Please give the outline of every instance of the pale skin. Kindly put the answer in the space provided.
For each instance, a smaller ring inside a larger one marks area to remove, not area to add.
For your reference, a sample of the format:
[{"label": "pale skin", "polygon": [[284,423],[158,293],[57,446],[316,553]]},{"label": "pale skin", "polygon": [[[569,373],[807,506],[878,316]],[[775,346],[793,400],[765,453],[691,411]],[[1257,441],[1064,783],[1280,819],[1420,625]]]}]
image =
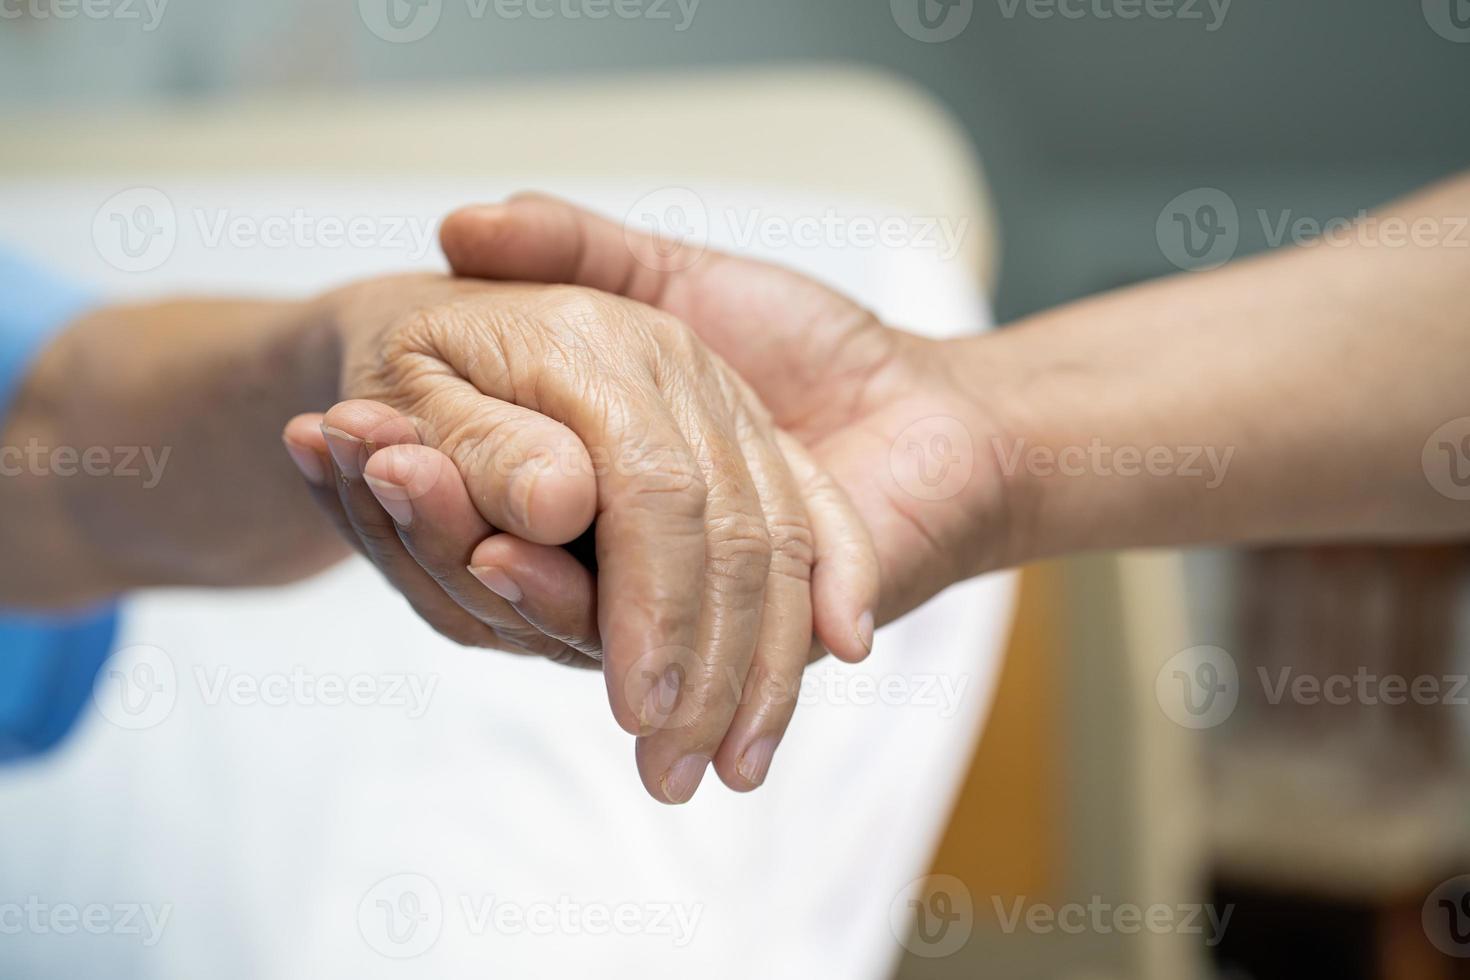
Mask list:
[{"label": "pale skin", "polygon": [[[822,555],[870,550],[873,622],[885,623],[952,583],[993,568],[1090,548],[1323,539],[1446,539],[1470,533],[1470,505],[1436,490],[1420,456],[1432,432],[1470,411],[1463,367],[1470,344],[1470,250],[1443,241],[1303,247],[1096,297],[988,335],[938,343],[885,326],[843,297],[784,269],[709,252],[670,272],[617,226],[548,198],[517,198],[507,205],[458,211],[443,226],[444,249],[459,276],[569,285],[624,296],[629,305],[577,310],[582,340],[605,336],[610,357],[655,307],[710,352],[676,362],[690,379],[727,368],[750,388],[715,413],[769,415],[764,459],[781,459],[813,538],[806,632],[848,660],[867,652],[861,576],[822,575]],[[340,526],[437,627],[516,615],[511,645],[567,659],[601,652],[609,674],[620,635],[640,654],[650,622],[624,622],[614,568],[658,567],[652,541],[631,533],[604,548],[609,473],[561,468],[527,510],[498,470],[464,450],[465,434],[433,423],[401,374],[353,380],[353,342],[338,318],[357,308],[340,294],[314,304],[189,304],[102,311],[76,324],[41,360],[6,423],[6,446],[43,432],[55,445],[174,444],[177,470],[147,494],[107,482],[27,476],[0,481],[0,504],[28,519],[0,529],[7,553],[23,557],[0,570],[0,596],[9,604],[57,605],[157,583],[239,584],[292,579],[340,558],[329,528],[286,488],[271,424],[347,397],[323,417],[301,414],[286,425],[286,446]],[[653,623],[684,636],[707,686],[654,726],[643,725],[623,683],[609,683],[615,716],[639,736],[639,772],[656,799],[682,803],[698,785],[698,774],[672,772],[684,759],[709,757],[725,783],[746,790],[762,782],[793,705],[745,664],[773,646],[787,681],[805,660],[788,617],[767,607],[768,585],[746,589],[742,609],[710,618],[706,588],[688,588],[689,545],[682,605]],[[537,386],[498,388],[495,374],[449,356],[447,376],[502,406],[496,440],[558,446],[558,460],[598,441],[566,402],[542,402]],[[1096,444],[1108,449],[1211,447],[1230,460],[1222,479],[1043,464]],[[444,313],[469,285],[417,282],[399,308],[437,310],[442,343],[507,303],[541,307],[533,286],[482,295],[469,322]],[[1458,178],[1380,211],[1441,224],[1470,213],[1470,179]],[[919,469],[936,432],[971,463],[958,485],[930,495]],[[596,517],[599,557],[596,578],[559,548]],[[348,290],[375,311],[406,288],[402,281]],[[769,506],[752,478],[755,503],[771,546]],[[669,349],[657,345],[633,363],[665,364]],[[288,370],[321,359],[343,373]],[[700,562],[707,569],[709,493]],[[742,391],[721,373],[721,391]],[[765,740],[755,769],[748,753]]]}]

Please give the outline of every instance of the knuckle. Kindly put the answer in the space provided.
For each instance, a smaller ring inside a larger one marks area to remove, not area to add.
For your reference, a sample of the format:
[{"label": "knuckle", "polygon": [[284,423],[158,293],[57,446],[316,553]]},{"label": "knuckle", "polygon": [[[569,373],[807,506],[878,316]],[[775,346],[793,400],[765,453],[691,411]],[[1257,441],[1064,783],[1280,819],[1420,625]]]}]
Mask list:
[{"label": "knuckle", "polygon": [[528,653],[554,659],[562,652],[571,653],[563,645],[531,627],[523,625],[517,626],[497,623],[494,628],[501,640],[512,644],[517,648]]},{"label": "knuckle", "polygon": [[612,305],[608,297],[586,288],[566,285],[554,285],[547,289],[541,302],[540,314],[561,328],[576,334],[580,334],[600,329],[609,322]]},{"label": "knuckle", "polygon": [[707,570],[712,578],[723,580],[727,589],[743,593],[762,591],[770,569],[773,551],[772,542],[764,519],[757,514],[737,511],[731,511],[712,518],[707,527]]},{"label": "knuckle", "polygon": [[688,326],[682,320],[661,311],[653,311],[648,314],[645,328],[652,343],[658,376],[666,378],[687,374],[695,376],[707,382],[713,380],[704,376],[708,369],[708,359],[703,345]]},{"label": "knuckle", "polygon": [[803,579],[809,578],[811,568],[815,562],[815,538],[809,523],[803,516],[784,515],[766,520],[772,551],[772,573]]},{"label": "knuckle", "polygon": [[[660,589],[664,594],[641,594],[631,598],[637,614],[647,625],[649,635],[667,638],[677,638],[691,631],[697,626],[698,616],[697,606],[691,607],[687,600],[687,595],[675,595]],[[680,647],[675,651],[675,660],[686,673],[694,662],[694,651],[687,647]]]},{"label": "knuckle", "polygon": [[670,448],[641,453],[638,459],[630,461],[629,490],[637,506],[689,519],[702,519],[705,515],[709,492],[697,460],[686,450]]},{"label": "knuckle", "polygon": [[693,748],[706,748],[712,750],[720,744],[742,700],[745,685],[734,669],[726,665],[710,664],[698,671],[688,683],[677,712],[678,718],[668,731],[674,737]]},{"label": "knuckle", "polygon": [[742,697],[746,703],[755,705],[768,711],[787,707],[795,704],[800,694],[800,685],[803,674],[804,661],[797,664],[773,664],[766,662],[764,658],[758,657],[750,670]]},{"label": "knuckle", "polygon": [[656,340],[678,351],[685,352],[701,349],[692,330],[678,317],[661,310],[649,309],[646,313],[647,328]]},{"label": "knuckle", "polygon": [[569,667],[580,667],[587,658],[582,654],[575,650],[565,646],[560,646],[546,653],[545,658],[558,665]]},{"label": "knuckle", "polygon": [[484,630],[484,636],[479,646],[519,656],[534,656],[536,652],[526,648],[521,642],[498,627],[486,624]]},{"label": "knuckle", "polygon": [[366,519],[360,516],[352,522],[354,529],[370,553],[375,556],[392,554],[394,549],[402,546],[397,527],[381,512]]},{"label": "knuckle", "polygon": [[547,636],[525,623],[515,623],[505,616],[482,608],[467,608],[471,616],[487,630],[494,633],[496,640],[525,652],[540,652],[547,647]]},{"label": "knuckle", "polygon": [[438,446],[453,462],[461,474],[491,474],[503,480],[509,477],[519,467],[533,458],[544,458],[546,462],[556,462],[553,449],[542,442],[522,437],[509,414],[478,411],[472,399],[455,397],[439,399],[433,409],[442,431]]},{"label": "knuckle", "polygon": [[513,467],[507,467],[503,454],[499,452],[499,441],[483,432],[473,432],[462,422],[452,427],[446,435],[442,448],[454,463],[461,474],[495,473],[505,477]]}]

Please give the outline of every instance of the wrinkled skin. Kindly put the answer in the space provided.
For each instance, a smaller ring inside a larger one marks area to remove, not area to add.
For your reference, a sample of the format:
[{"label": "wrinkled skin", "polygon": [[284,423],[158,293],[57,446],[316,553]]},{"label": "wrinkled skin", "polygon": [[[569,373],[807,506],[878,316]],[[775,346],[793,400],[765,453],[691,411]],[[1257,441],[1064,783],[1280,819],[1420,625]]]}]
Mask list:
[{"label": "wrinkled skin", "polygon": [[[887,326],[852,300],[799,273],[763,262],[708,250],[678,250],[559,200],[541,195],[520,195],[505,204],[461,209],[445,219],[440,238],[456,274],[489,279],[571,283],[614,292],[656,307],[680,319],[750,384],[777,426],[795,436],[850,497],[873,536],[881,568],[880,622],[891,620],[956,581],[1025,557],[995,450],[1011,428],[990,407],[1008,401],[999,394],[1023,384],[1022,371],[1001,363],[998,344],[993,367],[959,362],[945,345]],[[928,492],[909,438],[924,443],[946,427],[924,425],[931,418],[963,423],[956,435],[970,440],[970,473]]]},{"label": "wrinkled skin", "polygon": [[[855,662],[871,648],[872,629],[921,603],[954,581],[1006,564],[1019,553],[1005,489],[990,443],[1005,432],[982,407],[1011,378],[999,363],[992,371],[957,368],[941,345],[886,326],[853,301],[797,273],[765,263],[658,242],[550,197],[521,196],[504,205],[463,209],[446,219],[440,239],[457,275],[504,282],[564,284],[595,290],[575,303],[612,304],[616,295],[639,311],[658,310],[664,329],[680,336],[676,361],[719,363],[684,375],[691,390],[715,392],[760,423],[802,489],[808,523],[791,522],[792,507],[765,508],[771,538],[815,553],[811,608],[818,646]],[[559,544],[575,535],[581,518],[556,525],[557,534],[536,534],[509,514],[495,515],[493,501],[511,499],[505,481],[475,491],[485,459],[438,460],[426,449],[399,447],[374,454],[367,465],[380,503],[393,507],[391,487],[414,483],[416,531],[398,530],[406,540],[433,525],[437,552],[419,564],[432,570],[444,555],[467,555],[482,584],[511,600],[493,607],[499,615],[521,614],[521,625],[498,631],[515,646],[571,661],[571,651],[596,654],[598,632],[628,624],[626,642],[659,618],[605,567],[594,580]],[[776,670],[758,653],[752,670],[706,686],[738,702],[737,717],[713,758],[722,779],[735,789],[750,789],[762,782],[794,706],[805,658],[788,653]],[[623,727],[641,732],[637,754],[645,783],[656,798],[681,803],[689,782],[677,769],[690,757],[701,770],[709,736],[694,735],[714,704],[681,698],[686,713],[665,714],[653,735],[613,697]],[[774,618],[770,602],[761,615],[734,619],[718,606],[699,615],[703,639],[759,635],[759,648],[795,649],[804,613]],[[326,417],[328,426],[368,437],[374,426],[385,427],[387,443],[419,407],[359,390],[366,399],[336,406]],[[582,327],[572,347],[614,365],[630,358],[616,317],[582,312],[552,318]],[[634,555],[639,533],[608,528],[599,503],[597,539],[600,563],[624,548]],[[538,401],[525,384],[486,392],[560,420],[569,404]],[[447,597],[484,620],[487,597],[461,579]],[[567,489],[565,498],[542,505],[537,515],[571,514],[576,493]],[[701,673],[745,658],[711,653],[698,659]],[[505,429],[534,431],[548,423],[521,413]],[[490,512],[483,523],[464,517],[468,497]],[[556,344],[523,353],[560,359],[568,352]],[[728,559],[718,556],[705,569],[728,581]],[[605,402],[595,385],[579,390],[587,407]],[[608,659],[610,692],[628,683]],[[777,575],[778,593],[800,591],[789,575]],[[946,453],[959,461],[953,476],[934,482],[947,472]],[[756,497],[770,498],[769,479],[759,479]],[[307,437],[315,419],[298,419],[294,425]],[[418,477],[386,479],[392,466]],[[372,503],[360,492],[356,509],[368,514]],[[728,524],[711,513],[705,523],[728,531]],[[636,674],[658,684],[659,673],[640,668]],[[631,408],[623,421],[635,426],[641,409]],[[508,590],[501,575],[514,568],[515,584]]]},{"label": "wrinkled skin", "polygon": [[[813,638],[845,659],[860,660],[869,650],[878,582],[870,538],[844,495],[795,440],[778,430],[752,390],[675,317],[631,300],[579,287],[494,284],[427,276],[375,281],[339,291],[322,304],[342,344],[344,401],[324,415],[292,419],[284,436],[293,454],[315,454],[331,477],[313,490],[345,534],[436,629],[462,644],[513,649],[604,669],[615,718],[640,740],[639,765],[651,793],[671,803],[690,798],[710,760],[739,789],[759,784],[794,708],[801,672],[814,653]],[[563,548],[595,523],[597,578]]]}]

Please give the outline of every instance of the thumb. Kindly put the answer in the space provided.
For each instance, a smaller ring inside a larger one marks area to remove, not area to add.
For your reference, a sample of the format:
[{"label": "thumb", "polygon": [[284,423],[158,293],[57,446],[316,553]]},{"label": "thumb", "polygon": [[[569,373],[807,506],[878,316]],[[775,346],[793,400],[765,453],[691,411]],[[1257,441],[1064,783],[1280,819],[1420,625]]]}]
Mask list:
[{"label": "thumb", "polygon": [[483,279],[572,284],[622,296],[670,313],[686,324],[755,388],[780,425],[832,410],[832,390],[819,382],[868,377],[892,354],[895,337],[868,310],[817,281],[786,268],[693,245],[677,246],[550,196],[521,193],[502,204],[467,207],[448,215],[441,228],[441,245],[456,275]]},{"label": "thumb", "polygon": [[668,292],[700,264],[701,256],[680,253],[698,246],[675,246],[554,197],[527,193],[514,196],[502,204],[468,206],[452,212],[441,225],[440,244],[456,276],[495,280],[573,284],[619,295],[653,306],[662,306]]}]

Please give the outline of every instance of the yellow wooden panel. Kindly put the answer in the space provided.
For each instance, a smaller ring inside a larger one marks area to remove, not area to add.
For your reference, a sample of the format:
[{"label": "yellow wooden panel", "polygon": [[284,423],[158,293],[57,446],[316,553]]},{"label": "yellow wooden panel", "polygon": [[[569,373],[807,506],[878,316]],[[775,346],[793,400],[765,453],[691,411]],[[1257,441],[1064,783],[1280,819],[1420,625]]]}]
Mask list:
[{"label": "yellow wooden panel", "polygon": [[965,882],[976,900],[976,918],[983,923],[992,918],[992,897],[1036,896],[1051,893],[1062,835],[1059,793],[1062,740],[1059,717],[1057,666],[1060,662],[1062,610],[1061,577],[1058,566],[1045,564],[1028,567],[1022,574],[1017,612],[991,714],[974,751],[973,762],[933,866],[935,874],[950,874]]}]

